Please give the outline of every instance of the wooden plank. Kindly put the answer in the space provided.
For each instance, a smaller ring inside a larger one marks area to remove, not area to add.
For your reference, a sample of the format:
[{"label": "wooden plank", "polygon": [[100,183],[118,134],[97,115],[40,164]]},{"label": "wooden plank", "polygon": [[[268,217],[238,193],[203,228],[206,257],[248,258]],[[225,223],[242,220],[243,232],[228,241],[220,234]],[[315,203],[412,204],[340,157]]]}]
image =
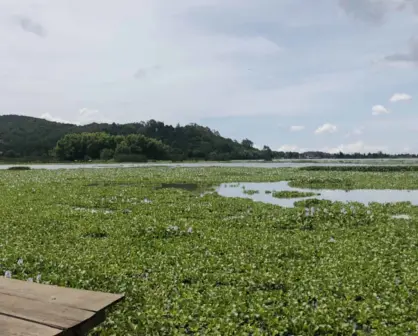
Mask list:
[{"label": "wooden plank", "polygon": [[87,320],[82,322],[82,323],[64,331],[65,333],[61,336],[74,336],[87,335],[89,331],[90,331],[95,327],[97,326],[105,320],[105,311],[103,310],[93,315],[93,317]]},{"label": "wooden plank", "polygon": [[54,303],[70,307],[92,311],[98,311],[107,307],[123,299],[123,295],[91,291],[69,288],[33,283],[0,277],[0,293],[13,296],[17,296],[28,299],[51,303]]},{"label": "wooden plank", "polygon": [[39,301],[4,294],[0,294],[0,314],[11,316],[62,330],[72,328],[93,317],[95,313],[90,311],[70,307],[58,304]]},{"label": "wooden plank", "polygon": [[31,322],[23,320],[8,316],[0,315],[0,335],[7,336],[54,336],[59,335],[63,332],[61,330],[57,329]]}]

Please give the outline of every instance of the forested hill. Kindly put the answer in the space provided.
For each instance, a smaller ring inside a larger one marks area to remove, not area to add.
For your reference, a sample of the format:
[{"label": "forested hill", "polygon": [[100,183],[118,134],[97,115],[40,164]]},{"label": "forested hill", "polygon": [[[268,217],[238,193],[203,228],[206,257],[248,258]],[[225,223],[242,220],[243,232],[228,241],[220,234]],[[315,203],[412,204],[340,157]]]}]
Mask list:
[{"label": "forested hill", "polygon": [[[183,126],[173,126],[152,120],[145,122],[122,124],[95,123],[81,126],[53,122],[38,118],[13,115],[0,116],[0,151],[3,158],[48,158],[53,156],[53,151],[58,141],[68,134],[81,133],[94,133],[103,132],[113,136],[124,136],[134,134],[140,134],[148,138],[152,138],[160,141],[170,149],[170,153],[173,153],[176,159],[197,159],[218,160],[241,159],[262,159],[266,152],[253,148],[252,141],[246,140],[241,143],[221,136],[219,133],[208,128],[194,124]],[[266,154],[271,154],[269,148]]]},{"label": "forested hill", "polygon": [[94,123],[82,126],[53,122],[43,119],[24,116],[10,115],[0,116],[0,160],[44,161],[63,160],[115,159],[119,157],[129,161],[135,159],[191,160],[246,160],[261,159],[265,160],[278,159],[327,159],[384,158],[416,158],[417,154],[386,154],[381,152],[364,154],[358,153],[349,154],[340,152],[333,154],[318,151],[301,153],[295,152],[282,152],[272,151],[267,145],[261,150],[254,148],[252,141],[246,139],[241,142],[222,137],[218,132],[205,127],[194,124],[173,126],[152,120],[144,122],[121,124]]}]

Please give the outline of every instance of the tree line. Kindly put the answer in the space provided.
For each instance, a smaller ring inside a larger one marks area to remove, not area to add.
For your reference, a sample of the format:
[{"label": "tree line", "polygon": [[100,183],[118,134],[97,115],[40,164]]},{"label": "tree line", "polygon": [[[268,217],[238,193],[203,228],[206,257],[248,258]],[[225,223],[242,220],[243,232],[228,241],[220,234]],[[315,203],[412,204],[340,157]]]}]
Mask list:
[{"label": "tree line", "polygon": [[164,159],[177,161],[190,160],[211,160],[215,161],[236,160],[308,159],[343,159],[416,158],[417,154],[356,153],[339,153],[333,154],[317,151],[303,153],[287,151],[273,151],[267,145],[260,149],[255,147],[254,143],[248,139],[239,142],[222,136],[215,130],[195,124],[173,126],[154,120],[143,122],[123,124],[94,123],[82,126],[53,122],[38,118],[14,115],[0,116],[0,159],[14,161],[42,161],[100,159],[131,160],[157,160]]},{"label": "tree line", "polygon": [[[177,148],[173,148],[156,139],[144,136],[143,134],[113,135],[103,132],[96,133],[74,133],[68,134],[58,141],[53,151],[53,155],[60,161],[67,161],[112,160],[120,162],[128,161],[131,162],[144,162],[150,160],[183,160],[187,157]],[[257,150],[258,155],[258,159],[272,160],[272,151],[266,145],[262,151]],[[222,158],[218,153],[211,151],[208,157],[204,154],[201,159],[208,159],[219,160],[223,158],[229,158],[226,153],[222,153]],[[238,158],[245,154],[245,151],[239,154]],[[190,159],[197,158],[191,154]]]}]

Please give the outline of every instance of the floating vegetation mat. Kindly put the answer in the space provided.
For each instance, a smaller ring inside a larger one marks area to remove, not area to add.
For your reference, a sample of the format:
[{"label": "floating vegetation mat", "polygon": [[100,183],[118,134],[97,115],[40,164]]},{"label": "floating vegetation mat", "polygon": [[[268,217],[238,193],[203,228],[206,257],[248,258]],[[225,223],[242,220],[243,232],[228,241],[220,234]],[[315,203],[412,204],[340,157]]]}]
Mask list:
[{"label": "floating vegetation mat", "polygon": [[[351,171],[307,171],[294,169],[238,168],[138,168],[101,169],[10,172],[6,170],[0,172],[0,272],[7,277],[76,288],[126,294],[126,299],[115,307],[104,322],[90,335],[412,335],[418,335],[418,208],[409,202],[386,203],[336,202],[314,198],[290,199],[292,208],[254,201],[250,198],[224,197],[215,192],[192,192],[179,184],[203,186],[237,185],[237,181],[265,183],[289,181],[291,187],[329,189],[382,189],[399,190],[418,189],[418,171],[361,172]],[[273,196],[258,189],[260,193],[246,196]],[[267,185],[265,190],[280,191]]]}]

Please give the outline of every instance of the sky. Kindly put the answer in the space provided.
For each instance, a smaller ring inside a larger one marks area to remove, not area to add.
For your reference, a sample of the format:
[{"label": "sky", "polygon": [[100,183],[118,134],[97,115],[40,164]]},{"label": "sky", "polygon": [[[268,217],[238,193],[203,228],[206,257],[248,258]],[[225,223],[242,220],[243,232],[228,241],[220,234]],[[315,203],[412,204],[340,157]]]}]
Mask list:
[{"label": "sky", "polygon": [[268,145],[274,150],[346,152],[418,152],[418,0],[107,0],[0,0],[0,114],[15,114],[39,117],[55,121],[85,124],[94,121],[124,123],[153,119],[171,124],[198,123],[219,131],[224,136],[239,140],[249,138],[258,146]]}]

